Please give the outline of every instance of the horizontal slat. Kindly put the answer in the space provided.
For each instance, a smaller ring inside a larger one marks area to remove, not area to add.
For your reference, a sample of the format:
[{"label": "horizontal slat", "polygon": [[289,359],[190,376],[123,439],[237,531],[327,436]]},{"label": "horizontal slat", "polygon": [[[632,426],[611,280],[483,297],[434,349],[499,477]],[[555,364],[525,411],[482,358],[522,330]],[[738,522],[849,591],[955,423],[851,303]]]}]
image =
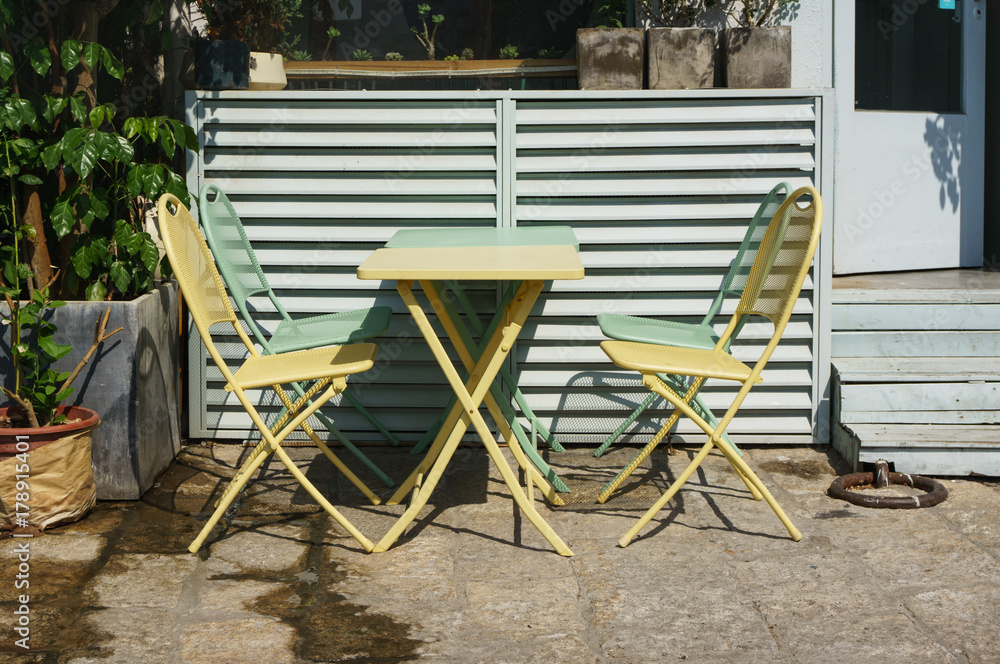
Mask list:
[{"label": "horizontal slat", "polygon": [[390,129],[344,126],[334,128],[268,128],[260,129],[226,125],[212,125],[205,131],[205,144],[207,148],[247,147],[276,148],[294,147],[307,148],[338,148],[345,147],[368,148],[417,148],[423,150],[460,147],[491,147],[496,145],[496,133],[492,127],[442,130],[438,127],[426,126],[409,130],[399,127]]},{"label": "horizontal slat", "polygon": [[924,412],[939,411],[970,411],[995,409],[1000,400],[1000,383],[955,383],[944,387],[939,384],[846,384],[841,386],[841,411],[920,411]]},{"label": "horizontal slat", "polygon": [[882,457],[892,461],[897,472],[925,475],[946,476],[965,476],[969,475],[990,476],[1000,475],[1000,449],[978,448],[963,448],[943,447],[935,449],[906,449],[881,447],[859,449],[859,461],[863,463],[873,463]]},{"label": "horizontal slat", "polygon": [[[561,389],[566,387],[599,389],[608,388],[620,389],[628,387],[640,390],[641,378],[636,372],[617,372],[582,369],[565,369],[558,366],[532,365],[521,365],[517,383],[523,388],[536,388],[553,387]],[[807,365],[795,365],[788,363],[770,363],[761,375],[765,385],[782,387],[791,386],[811,386],[811,371]],[[641,393],[643,398],[649,393]]]},{"label": "horizontal slat", "polygon": [[307,152],[288,150],[271,150],[256,152],[227,149],[208,152],[204,158],[204,168],[208,171],[262,171],[301,170],[334,172],[347,171],[353,172],[364,171],[405,173],[439,171],[443,172],[464,171],[494,172],[496,168],[496,158],[493,152],[464,151],[436,152],[432,154],[421,154],[417,152],[374,152],[370,153],[327,150],[314,150]]},{"label": "horizontal slat", "polygon": [[752,100],[728,102],[724,104],[710,104],[694,101],[674,101],[668,104],[637,100],[616,100],[571,103],[549,102],[519,102],[517,120],[519,126],[536,125],[584,125],[593,127],[596,133],[613,131],[614,125],[641,124],[692,123],[811,122],[815,120],[814,103],[810,100]]},{"label": "horizontal slat", "polygon": [[938,447],[985,447],[994,449],[1000,452],[1000,425],[981,425],[977,426],[959,425],[946,426],[936,425],[904,425],[856,424],[848,428],[856,435],[864,446],[892,444],[902,448],[913,448],[929,446]]},{"label": "horizontal slat", "polygon": [[[548,149],[574,149],[580,145],[606,144],[619,148],[644,148],[648,146],[675,147],[705,146],[712,147],[728,146],[781,145],[814,145],[815,135],[811,128],[790,126],[767,126],[763,128],[748,126],[721,126],[709,128],[687,127],[650,128],[646,126],[616,128],[602,132],[596,127],[540,127],[525,126],[519,127],[517,138],[517,150]],[[595,135],[599,137],[595,142]]]},{"label": "horizontal slat", "polygon": [[685,199],[672,200],[641,198],[621,199],[614,190],[608,190],[609,198],[590,200],[573,199],[569,202],[547,199],[518,204],[516,209],[517,219],[529,222],[549,222],[571,219],[577,222],[615,222],[620,220],[637,221],[658,221],[666,225],[675,220],[726,219],[751,219],[756,211],[760,202],[729,203],[707,200],[700,202],[689,202]]},{"label": "horizontal slat", "polygon": [[[833,362],[842,383],[913,382],[957,382],[984,381],[1000,381],[1000,357],[950,357],[934,358],[916,357],[914,358],[834,358]],[[950,388],[942,386],[946,390]]]},{"label": "horizontal slat", "polygon": [[[558,341],[568,339],[594,341],[601,341],[607,338],[601,332],[595,318],[561,320],[549,318],[529,319],[524,326],[522,334],[524,339],[534,341]],[[765,324],[749,324],[743,327],[738,340],[744,342],[755,340],[767,342],[773,334],[773,325]],[[783,339],[811,340],[813,336],[812,325],[803,321],[789,324],[784,333]],[[719,333],[725,326],[719,326]]]},{"label": "horizontal slat", "polygon": [[[611,366],[610,361],[599,346],[575,345],[546,346],[521,342],[516,347],[516,358],[519,363],[561,363],[565,362],[578,363],[590,363],[607,368]],[[785,343],[778,345],[768,364],[783,362],[811,362],[812,356],[809,346]],[[736,347],[733,355],[742,361],[755,362],[759,354],[749,354]]]},{"label": "horizontal slat", "polygon": [[756,196],[763,198],[778,181],[787,181],[794,188],[813,184],[809,177],[798,170],[785,172],[777,171],[755,171],[751,173],[741,173],[733,177],[721,177],[717,174],[675,173],[546,173],[520,174],[517,181],[516,191],[522,202],[530,203],[532,197],[563,196],[593,196],[595,192],[610,191],[619,196],[648,196],[653,194],[663,196]]},{"label": "horizontal slat", "polygon": [[266,101],[258,102],[245,101],[235,102],[220,101],[203,103],[204,123],[242,123],[265,129],[304,124],[317,125],[430,125],[438,127],[451,127],[472,124],[485,124],[494,125],[496,121],[496,104],[471,102],[458,105],[430,102],[383,102],[377,103],[350,101],[324,102],[297,101],[293,104],[281,105]]},{"label": "horizontal slat", "polygon": [[294,203],[275,197],[269,200],[234,202],[234,207],[240,216],[249,218],[262,217],[278,220],[288,218],[294,219],[307,218],[342,218],[355,219],[359,217],[395,219],[405,217],[412,219],[439,219],[444,216],[466,219],[478,218],[491,220],[496,218],[496,200],[487,197],[477,200],[455,195],[447,199],[435,200],[424,197],[371,197],[365,200],[350,200],[336,199],[324,201],[315,199],[299,200]]},{"label": "horizontal slat", "polygon": [[868,303],[836,304],[832,306],[832,322],[834,331],[874,330],[996,330],[1000,321],[1000,304],[945,303],[935,304],[895,304],[876,302]]},{"label": "horizontal slat", "polygon": [[860,332],[839,332],[832,335],[831,350],[833,357],[922,357],[975,356],[994,357],[1000,355],[1000,332],[887,332],[864,331]]},{"label": "horizontal slat", "polygon": [[219,178],[209,177],[206,182],[215,184],[224,190],[230,198],[236,200],[245,195],[267,195],[293,197],[310,196],[441,196],[458,192],[467,196],[495,195],[497,190],[495,178],[490,173],[465,175],[460,173],[438,174],[409,174],[397,172],[388,172],[381,174],[352,174],[305,172],[257,174],[241,172],[237,174],[232,173]]},{"label": "horizontal slat", "polygon": [[519,172],[526,173],[554,172],[559,173],[622,171],[629,172],[664,171],[698,171],[710,170],[737,171],[748,168],[767,169],[814,169],[815,163],[811,151],[805,149],[776,151],[716,151],[685,149],[647,151],[643,152],[609,149],[583,156],[578,153],[555,151],[548,153],[527,152],[517,156],[516,167]]},{"label": "horizontal slat", "polygon": [[840,421],[845,424],[861,423],[898,424],[910,423],[915,424],[991,424],[1000,423],[1000,410],[954,411],[945,410],[941,411],[894,411],[841,411]]}]

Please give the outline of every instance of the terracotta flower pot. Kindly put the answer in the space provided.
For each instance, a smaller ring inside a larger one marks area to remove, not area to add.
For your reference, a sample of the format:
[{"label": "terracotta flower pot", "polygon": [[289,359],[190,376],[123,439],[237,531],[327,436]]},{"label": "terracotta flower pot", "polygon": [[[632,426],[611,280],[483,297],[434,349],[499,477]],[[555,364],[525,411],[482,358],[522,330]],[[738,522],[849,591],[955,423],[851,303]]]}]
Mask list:
[{"label": "terracotta flower pot", "polygon": [[[0,428],[0,525],[7,527],[30,525],[42,530],[55,525],[80,520],[97,501],[91,457],[92,432],[101,422],[95,411],[79,407],[60,407],[59,412],[65,414],[70,422],[50,427],[34,428]],[[0,407],[0,417],[5,417],[9,409]]]}]

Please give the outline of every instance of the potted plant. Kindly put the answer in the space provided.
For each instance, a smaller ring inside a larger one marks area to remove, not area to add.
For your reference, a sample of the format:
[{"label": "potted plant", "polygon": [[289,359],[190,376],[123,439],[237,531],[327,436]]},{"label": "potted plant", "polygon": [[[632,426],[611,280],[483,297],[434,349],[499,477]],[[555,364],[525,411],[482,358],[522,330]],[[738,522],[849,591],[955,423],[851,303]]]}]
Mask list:
[{"label": "potted plant", "polygon": [[794,0],[744,0],[740,2],[725,0],[722,5],[728,17],[740,27],[724,29],[722,38],[725,85],[730,88],[786,88],[791,86],[791,26],[777,24],[780,20],[789,16],[798,3]]},{"label": "potted plant", "polygon": [[648,89],[689,89],[713,87],[715,82],[716,32],[714,28],[692,26],[696,20],[714,0],[639,0],[636,7],[640,17],[648,23],[647,35]]},{"label": "potted plant", "polygon": [[644,52],[644,34],[642,28],[623,27],[627,14],[627,5],[625,0],[607,0],[598,7],[605,23],[594,28],[581,28],[577,30],[578,86],[581,90],[643,89]]},{"label": "potted plant", "polygon": [[200,89],[282,89],[286,84],[281,52],[292,52],[300,37],[287,38],[285,31],[290,20],[300,15],[301,0],[187,0],[199,9],[207,22],[207,39],[195,40],[195,86]]},{"label": "potted plant", "polygon": [[[0,200],[6,233],[0,240],[0,318],[10,322],[0,329],[0,379],[13,406],[25,409],[11,394],[25,395],[24,389],[51,398],[61,395],[100,413],[104,423],[94,434],[93,445],[98,498],[138,498],[180,449],[178,301],[176,284],[156,282],[162,256],[150,234],[149,203],[165,191],[188,199],[185,182],[170,166],[175,155],[198,146],[189,126],[164,116],[129,116],[125,106],[97,102],[96,81],[101,79],[105,98],[115,98],[112,83],[134,75],[111,50],[96,42],[54,39],[60,21],[45,14],[53,23],[49,39],[9,40],[0,52],[0,127],[4,141],[0,160],[5,176],[0,182]],[[105,361],[87,363],[97,315],[107,324],[125,330],[98,350]],[[23,344],[54,372],[17,370]],[[68,367],[85,366],[72,395],[58,377]],[[46,326],[24,317],[25,308],[38,307]],[[4,30],[24,18],[1,15]],[[15,342],[25,328],[30,334]],[[69,299],[66,306],[49,306]]]}]

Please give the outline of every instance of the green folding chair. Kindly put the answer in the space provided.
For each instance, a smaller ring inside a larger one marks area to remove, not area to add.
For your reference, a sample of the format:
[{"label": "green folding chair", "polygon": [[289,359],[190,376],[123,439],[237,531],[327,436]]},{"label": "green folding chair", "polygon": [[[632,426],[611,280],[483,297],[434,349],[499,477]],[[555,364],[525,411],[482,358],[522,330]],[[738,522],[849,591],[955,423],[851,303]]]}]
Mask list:
[{"label": "green folding chair", "polygon": [[[768,224],[792,189],[788,183],[782,182],[775,186],[765,197],[750,222],[743,240],[719,291],[702,321],[696,324],[616,314],[598,314],[597,320],[603,334],[611,339],[677,347],[712,350],[720,339],[711,324],[727,297],[740,298],[762,239]],[[679,419],[680,413],[677,409],[653,438],[601,491],[597,502],[604,503],[617,488],[650,454],[670,431]],[[593,453],[599,458],[652,403],[658,395],[653,391]],[[717,424],[713,414],[695,393],[691,405],[699,415],[713,426]],[[682,378],[663,374],[657,377],[682,394],[687,391],[686,381]],[[729,352],[731,342],[739,333],[746,321],[746,316],[738,321],[731,337],[725,342],[724,351]],[[722,439],[741,455],[727,433],[723,433]]]},{"label": "green folding chair", "polygon": [[[386,333],[392,310],[388,307],[377,307],[297,319],[291,318],[270,286],[261,268],[238,215],[224,192],[214,184],[205,184],[199,193],[199,213],[206,239],[229,291],[235,302],[243,320],[266,355],[366,341]],[[263,332],[248,309],[249,297],[265,294],[283,319],[269,336]],[[317,411],[316,416],[335,437],[389,488],[395,483],[359,449],[322,413]],[[353,406],[395,447],[400,441],[392,434],[347,391],[342,396]],[[299,397],[303,394],[302,388],[297,384],[292,385]]]}]

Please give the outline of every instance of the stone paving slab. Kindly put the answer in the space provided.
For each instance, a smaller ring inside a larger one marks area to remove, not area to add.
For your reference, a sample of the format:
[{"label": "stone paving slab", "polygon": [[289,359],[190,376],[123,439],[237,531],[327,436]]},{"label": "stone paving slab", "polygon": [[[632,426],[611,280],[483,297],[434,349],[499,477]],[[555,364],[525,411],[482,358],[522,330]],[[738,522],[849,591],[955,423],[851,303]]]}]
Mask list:
[{"label": "stone paving slab", "polygon": [[[1000,661],[1000,482],[988,479],[944,480],[950,498],[936,507],[920,510],[870,510],[827,498],[829,482],[846,470],[829,449],[767,448],[747,450],[746,458],[805,536],[796,544],[765,503],[754,501],[721,455],[715,453],[627,549],[615,542],[672,481],[696,451],[654,454],[605,506],[593,502],[602,484],[633,456],[635,448],[618,448],[595,460],[587,447],[543,455],[572,489],[563,507],[550,508],[536,492],[536,507],[576,554],[561,558],[516,510],[497,471],[480,448],[461,448],[429,504],[392,549],[368,555],[276,464],[248,488],[228,528],[217,529],[199,556],[186,550],[246,450],[236,445],[189,445],[141,502],[100,503],[85,520],[30,539],[30,590],[16,590],[17,548],[26,539],[0,538],[0,662],[172,664],[180,663],[435,662],[475,663],[586,662],[990,662]],[[341,511],[373,541],[388,529],[405,506],[372,506],[312,448],[294,448],[291,456]],[[400,481],[418,460],[405,450],[370,448],[371,457]],[[14,645],[19,594],[30,593],[31,652]],[[344,458],[384,499],[392,494],[346,454]]]}]

